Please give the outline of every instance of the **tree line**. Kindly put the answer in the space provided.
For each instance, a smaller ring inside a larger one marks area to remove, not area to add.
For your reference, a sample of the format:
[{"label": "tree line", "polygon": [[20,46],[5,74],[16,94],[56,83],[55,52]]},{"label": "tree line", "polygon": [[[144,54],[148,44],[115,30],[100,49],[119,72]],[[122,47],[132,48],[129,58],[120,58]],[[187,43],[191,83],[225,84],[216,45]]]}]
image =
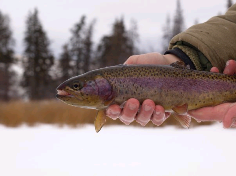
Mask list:
[{"label": "tree line", "polygon": [[[10,26],[10,20],[9,16],[4,14],[0,11],[0,101],[6,101],[17,97],[17,89],[12,87],[17,86],[23,88],[28,99],[33,100],[49,99],[55,97],[55,89],[57,85],[73,76],[79,75],[92,69],[113,65],[122,64],[130,55],[139,54],[139,50],[136,44],[139,36],[137,30],[137,22],[132,19],[129,30],[125,25],[124,18],[115,19],[110,34],[103,36],[96,47],[92,39],[96,20],[88,21],[86,16],[82,16],[76,24],[70,29],[71,35],[69,39],[62,47],[62,51],[59,58],[55,58],[52,51],[50,49],[50,41],[39,18],[39,12],[36,8],[34,11],[29,13],[26,20],[26,26],[24,40],[24,52],[20,61],[23,68],[23,75],[20,81],[20,85],[16,85],[17,73],[10,67],[17,62],[16,58],[14,56],[14,46],[15,42],[12,36],[12,32]],[[170,18],[168,15],[163,31],[163,52],[168,49],[168,44],[172,37],[184,30],[184,22],[183,11],[181,8],[180,0],[178,0],[175,15],[172,24]],[[227,7],[232,6],[232,0],[227,0]]]}]

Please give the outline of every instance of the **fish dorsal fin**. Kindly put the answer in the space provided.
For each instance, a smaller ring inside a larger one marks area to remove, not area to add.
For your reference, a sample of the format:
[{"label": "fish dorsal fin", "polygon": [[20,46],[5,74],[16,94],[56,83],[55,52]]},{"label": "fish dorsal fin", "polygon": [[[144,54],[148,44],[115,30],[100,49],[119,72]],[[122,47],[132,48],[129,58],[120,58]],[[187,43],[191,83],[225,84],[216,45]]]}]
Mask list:
[{"label": "fish dorsal fin", "polygon": [[175,67],[173,68],[186,69],[190,69],[190,67],[188,64],[187,67],[183,61],[177,61],[175,62],[170,64],[170,66]]},{"label": "fish dorsal fin", "polygon": [[105,110],[99,110],[95,119],[94,123],[96,132],[98,133],[101,129],[105,123],[106,121],[106,119]]},{"label": "fish dorsal fin", "polygon": [[176,113],[180,115],[183,115],[187,113],[188,109],[188,104],[185,103],[185,104],[178,106],[173,107],[172,110]]},{"label": "fish dorsal fin", "polygon": [[174,113],[173,114],[174,118],[181,124],[181,126],[188,129],[190,126],[191,121],[191,117],[187,115],[181,115]]}]

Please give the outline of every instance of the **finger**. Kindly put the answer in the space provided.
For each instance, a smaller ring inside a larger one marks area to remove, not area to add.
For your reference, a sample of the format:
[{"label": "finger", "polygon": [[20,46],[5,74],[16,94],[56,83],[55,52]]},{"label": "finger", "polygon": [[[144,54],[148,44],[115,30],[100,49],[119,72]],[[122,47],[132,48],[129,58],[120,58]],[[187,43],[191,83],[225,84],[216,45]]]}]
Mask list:
[{"label": "finger", "polygon": [[129,125],[135,118],[139,108],[140,103],[139,102],[137,99],[132,98],[130,99],[126,102],[126,103],[122,112],[121,113],[120,120],[127,125]]},{"label": "finger", "polygon": [[124,64],[128,65],[131,64],[135,64],[133,65],[140,64],[152,64],[152,65],[154,64],[165,65],[169,63],[167,61],[163,55],[159,53],[148,53],[146,54],[138,55],[134,55],[129,57]]},{"label": "finger", "polygon": [[144,101],[142,105],[141,109],[136,119],[137,122],[143,126],[144,126],[149,122],[152,115],[155,107],[155,103],[152,100],[148,99]]},{"label": "finger", "polygon": [[223,120],[223,124],[224,128],[229,128],[234,124],[236,117],[236,103],[234,103],[230,105],[228,110],[226,114],[225,115],[224,119]]},{"label": "finger", "polygon": [[166,119],[165,112],[164,108],[162,106],[158,105],[156,105],[153,115],[151,119],[151,120],[153,124],[158,126],[162,124],[165,120]]},{"label": "finger", "polygon": [[236,128],[236,119],[234,117],[233,122],[231,126],[231,128]]},{"label": "finger", "polygon": [[223,119],[225,115],[229,108],[230,104],[231,103],[226,103],[211,107],[206,107],[195,110],[188,111],[188,114],[198,121],[223,121]]},{"label": "finger", "polygon": [[219,69],[216,67],[212,67],[210,71],[211,72],[219,73]]},{"label": "finger", "polygon": [[126,60],[124,64],[127,65],[134,64],[138,64],[140,59],[140,55],[133,55],[131,56]]},{"label": "finger", "polygon": [[119,105],[114,104],[114,105],[109,106],[106,111],[106,115],[114,120],[115,120],[119,117],[121,113],[121,109]]},{"label": "finger", "polygon": [[161,123],[160,123],[156,126],[159,126],[166,121],[167,117],[168,119],[171,114],[171,112],[165,112],[165,115]]},{"label": "finger", "polygon": [[236,73],[236,62],[233,60],[229,60],[226,62],[226,66],[223,73],[225,74],[232,75]]}]

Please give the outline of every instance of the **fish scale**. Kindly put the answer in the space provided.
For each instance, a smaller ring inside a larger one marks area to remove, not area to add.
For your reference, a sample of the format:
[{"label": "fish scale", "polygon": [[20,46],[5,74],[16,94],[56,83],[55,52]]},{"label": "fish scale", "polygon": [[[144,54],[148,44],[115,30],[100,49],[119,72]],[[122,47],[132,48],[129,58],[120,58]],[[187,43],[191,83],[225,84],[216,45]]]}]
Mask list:
[{"label": "fish scale", "polygon": [[[152,99],[156,104],[160,104],[166,109],[172,109],[174,106],[188,103],[188,110],[200,108],[206,106],[219,104],[223,102],[231,102],[236,101],[236,77],[223,74],[185,69],[178,69],[168,66],[158,66],[148,65],[142,66],[136,65],[122,66],[124,65],[111,68],[107,68],[100,70],[103,77],[106,78],[113,88],[114,92],[118,92],[115,99],[115,103],[121,104],[126,100],[130,98],[136,98],[142,103],[146,98]],[[118,73],[117,72],[123,73],[122,75]]]},{"label": "fish scale", "polygon": [[166,111],[172,112],[176,119],[180,122],[183,127],[188,128],[192,119],[188,116],[182,114],[186,114],[188,110],[192,110],[208,106],[212,106],[227,102],[236,102],[236,76],[225,75],[225,74],[193,70],[183,67],[182,63],[177,62],[170,65],[172,66],[158,65],[120,65],[94,70],[70,79],[61,84],[56,90],[67,92],[69,95],[57,95],[58,98],[68,104],[81,107],[97,109],[104,112],[99,113],[95,121],[95,125],[96,131],[99,131],[105,122],[104,113],[105,109],[112,104],[116,104],[120,105],[131,98],[137,98],[141,103],[146,99],[151,99],[157,104],[163,106]]}]

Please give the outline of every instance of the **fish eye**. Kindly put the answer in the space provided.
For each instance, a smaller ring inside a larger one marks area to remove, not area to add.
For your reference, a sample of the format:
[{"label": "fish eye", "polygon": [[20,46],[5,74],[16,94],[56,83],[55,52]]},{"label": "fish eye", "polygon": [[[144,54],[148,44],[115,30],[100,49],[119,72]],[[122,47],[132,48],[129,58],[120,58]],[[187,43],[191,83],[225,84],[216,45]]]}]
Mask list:
[{"label": "fish eye", "polygon": [[82,89],[83,85],[82,83],[75,83],[74,82],[73,87],[75,90],[78,90]]},{"label": "fish eye", "polygon": [[79,86],[76,82],[73,86],[76,90]]}]

